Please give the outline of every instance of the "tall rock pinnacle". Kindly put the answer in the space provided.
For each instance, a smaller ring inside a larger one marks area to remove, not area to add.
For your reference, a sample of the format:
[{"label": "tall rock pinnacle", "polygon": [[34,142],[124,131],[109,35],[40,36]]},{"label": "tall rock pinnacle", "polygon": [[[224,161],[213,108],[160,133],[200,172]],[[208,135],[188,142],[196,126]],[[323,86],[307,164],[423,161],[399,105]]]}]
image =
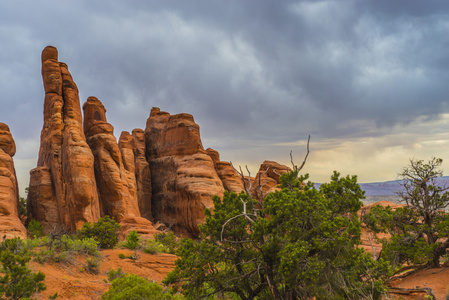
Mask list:
[{"label": "tall rock pinnacle", "polygon": [[70,73],[66,64],[58,61],[58,53],[56,47],[48,46],[42,51],[42,75],[45,93],[44,108],[44,122],[41,134],[41,142],[37,167],[30,172],[30,182],[28,198],[28,210],[32,216],[43,224],[46,231],[52,230],[56,226],[63,226],[68,230],[73,231],[80,228],[84,222],[95,222],[100,216],[100,211],[94,171],[94,158],[84,136],[81,111],[77,87]]}]

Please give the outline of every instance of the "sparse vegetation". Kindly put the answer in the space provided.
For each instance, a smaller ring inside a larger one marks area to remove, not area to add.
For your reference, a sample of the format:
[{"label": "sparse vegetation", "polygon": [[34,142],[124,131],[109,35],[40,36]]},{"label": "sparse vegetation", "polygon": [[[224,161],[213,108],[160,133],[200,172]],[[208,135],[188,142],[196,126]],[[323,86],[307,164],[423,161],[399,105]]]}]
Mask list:
[{"label": "sparse vegetation", "polygon": [[42,264],[50,260],[61,263],[66,263],[72,261],[72,255],[76,253],[82,255],[98,257],[100,253],[98,249],[98,244],[93,238],[89,238],[80,240],[76,235],[64,235],[59,238],[52,241],[49,237],[44,237],[37,239],[28,240],[24,241],[24,246],[28,249],[32,250],[38,247],[38,249],[30,253],[34,258],[34,260]]}]

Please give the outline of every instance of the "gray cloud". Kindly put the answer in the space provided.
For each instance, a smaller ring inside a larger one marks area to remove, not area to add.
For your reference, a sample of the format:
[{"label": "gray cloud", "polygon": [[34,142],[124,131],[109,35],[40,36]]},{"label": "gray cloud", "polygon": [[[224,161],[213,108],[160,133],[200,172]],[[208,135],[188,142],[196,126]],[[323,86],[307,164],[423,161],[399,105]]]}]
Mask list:
[{"label": "gray cloud", "polygon": [[61,61],[66,62],[80,90],[81,101],[92,95],[96,96],[106,105],[108,119],[116,128],[116,137],[122,131],[144,126],[152,106],[156,106],[171,113],[187,112],[193,114],[200,127],[205,146],[217,148],[225,159],[240,159],[233,156],[248,151],[258,153],[257,157],[278,158],[276,144],[293,142],[306,138],[308,134],[320,142],[330,138],[341,141],[362,137],[380,137],[398,126],[406,132],[417,119],[433,122],[448,112],[449,78],[449,35],[448,3],[444,1],[279,1],[258,0],[244,1],[78,1],[66,2],[18,0],[0,3],[0,40],[2,47],[0,54],[0,120],[10,126],[19,147],[16,159],[25,161],[37,157],[38,149],[20,149],[20,145],[35,146],[42,124],[43,90],[40,75],[40,51],[50,43],[59,49]]}]

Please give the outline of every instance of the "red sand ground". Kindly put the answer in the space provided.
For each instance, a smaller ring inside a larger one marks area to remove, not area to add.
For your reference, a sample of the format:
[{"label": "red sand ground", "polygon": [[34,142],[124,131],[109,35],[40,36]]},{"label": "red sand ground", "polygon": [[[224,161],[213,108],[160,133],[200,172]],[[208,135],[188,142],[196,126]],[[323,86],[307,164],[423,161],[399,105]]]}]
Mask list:
[{"label": "red sand ground", "polygon": [[[446,295],[449,290],[449,268],[445,267],[436,269],[435,268],[423,270],[417,272],[402,279],[396,280],[391,282],[393,287],[406,288],[417,288],[428,287],[432,289],[437,299],[438,300],[445,300]],[[419,293],[408,297],[397,295],[393,299],[409,299],[427,299],[425,293]]]},{"label": "red sand ground", "polygon": [[75,257],[69,264],[49,262],[42,265],[35,262],[30,262],[30,267],[36,271],[43,271],[46,275],[45,283],[48,289],[36,297],[38,299],[46,299],[58,291],[58,299],[100,299],[102,294],[110,288],[110,283],[104,281],[107,277],[107,272],[111,269],[117,270],[120,266],[124,272],[135,274],[151,280],[159,282],[174,268],[174,263],[176,256],[169,254],[160,254],[152,255],[139,251],[139,256],[137,260],[119,258],[119,253],[123,253],[127,256],[133,254],[133,251],[125,249],[101,250],[102,259],[100,266],[100,271],[98,275],[90,274],[84,271],[86,263],[86,257],[81,256]]}]

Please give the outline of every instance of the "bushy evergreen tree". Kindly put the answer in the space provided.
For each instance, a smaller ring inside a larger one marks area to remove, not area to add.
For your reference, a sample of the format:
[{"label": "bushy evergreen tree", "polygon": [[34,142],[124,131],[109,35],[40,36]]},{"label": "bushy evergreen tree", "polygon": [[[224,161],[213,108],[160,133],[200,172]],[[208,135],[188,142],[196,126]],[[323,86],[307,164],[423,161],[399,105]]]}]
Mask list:
[{"label": "bushy evergreen tree", "polygon": [[0,277],[0,291],[1,299],[21,299],[31,297],[34,293],[42,291],[46,289],[44,282],[45,276],[42,272],[33,273],[27,266],[31,258],[30,254],[19,237],[13,239],[7,239],[0,244],[0,252],[1,272],[5,275]]},{"label": "bushy evergreen tree", "polygon": [[317,190],[311,182],[304,184],[308,176],[298,177],[297,170],[281,176],[281,190],[268,195],[263,202],[255,202],[245,193],[238,194],[225,192],[223,199],[213,197],[214,211],[206,210],[206,222],[200,226],[201,236],[198,241],[184,239],[176,253],[180,257],[173,272],[166,277],[165,284],[180,285],[187,297],[198,298],[209,295],[220,295],[227,298],[234,297],[242,299],[312,299],[361,299],[367,297],[378,300],[386,289],[383,283],[390,271],[389,267],[383,260],[375,261],[357,245],[361,243],[361,224],[356,213],[361,207],[364,194],[357,183],[355,176],[342,178],[338,173],[334,172],[330,183],[323,184]]}]

